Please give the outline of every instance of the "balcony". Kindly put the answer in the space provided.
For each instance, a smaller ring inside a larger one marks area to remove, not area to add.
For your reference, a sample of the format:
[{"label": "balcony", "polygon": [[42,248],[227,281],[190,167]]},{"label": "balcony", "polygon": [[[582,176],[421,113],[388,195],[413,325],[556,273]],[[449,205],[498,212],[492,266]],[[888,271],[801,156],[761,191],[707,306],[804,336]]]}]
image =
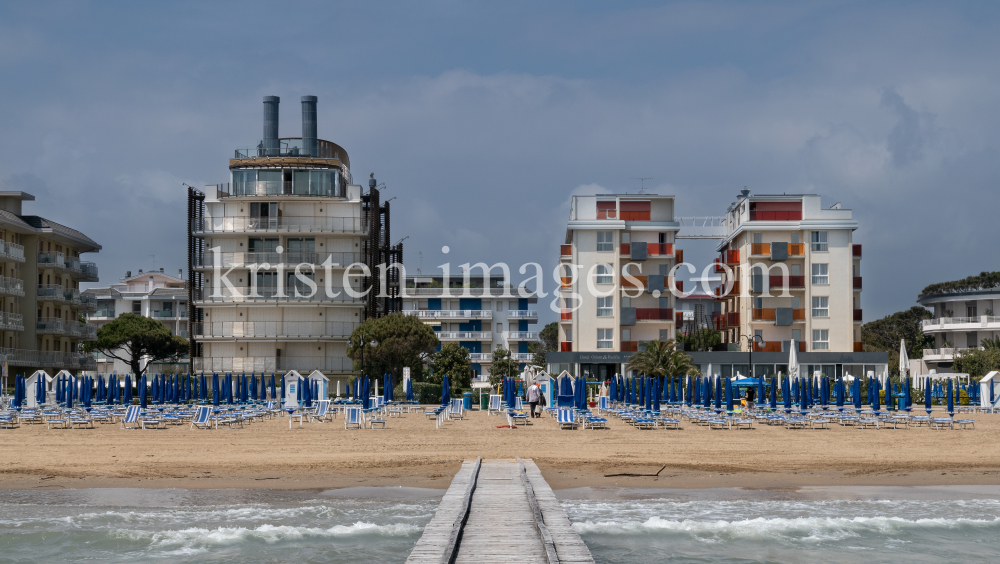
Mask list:
[{"label": "balcony", "polygon": [[861,290],[862,288],[862,277],[856,276],[854,277],[853,278],[853,289],[856,290]]},{"label": "balcony", "polygon": [[752,243],[751,246],[751,256],[771,256],[771,247],[770,243]]},{"label": "balcony", "polygon": [[857,322],[861,322],[863,319],[862,312],[864,311],[861,309],[854,309],[853,312],[853,321]]},{"label": "balcony", "polygon": [[793,321],[805,321],[806,317],[806,308],[795,308],[791,311],[794,313],[792,317]]},{"label": "balcony", "polygon": [[96,361],[93,356],[82,353],[69,353],[6,348],[0,348],[0,353],[11,366],[39,367],[74,370],[96,370]]},{"label": "balcony", "polygon": [[359,324],[355,322],[318,321],[269,322],[258,321],[256,322],[208,322],[191,324],[191,330],[197,339],[250,339],[254,338],[281,339],[308,338],[313,339],[346,339]]},{"label": "balcony", "polygon": [[273,266],[281,264],[293,266],[301,264],[310,265],[318,270],[325,267],[321,266],[328,261],[336,268],[343,269],[350,265],[361,261],[361,254],[357,252],[327,252],[287,251],[282,253],[272,252],[242,252],[198,253],[194,255],[194,268],[209,269],[214,267],[217,259],[223,268],[267,264]]},{"label": "balcony", "polygon": [[571,321],[572,319],[573,313],[572,315],[572,310],[562,310],[560,313],[560,321]]},{"label": "balcony", "polygon": [[46,268],[65,269],[65,256],[60,252],[44,252],[42,253],[38,253],[37,258],[37,268]]},{"label": "balcony", "polygon": [[24,297],[24,284],[23,280],[9,277],[0,276],[0,293],[13,296]]},{"label": "balcony", "polygon": [[469,360],[473,362],[492,362],[492,353],[469,353]]},{"label": "balcony", "polygon": [[863,352],[863,346],[862,342],[854,342],[853,347],[853,352]]},{"label": "balcony", "polygon": [[560,345],[560,352],[572,352],[572,343],[570,342],[561,342]]},{"label": "balcony", "polygon": [[60,318],[38,318],[36,326],[36,334],[42,334],[75,337],[85,340],[96,340],[96,327],[92,325],[72,320],[64,320]]},{"label": "balcony", "polygon": [[862,245],[858,244],[853,244],[852,247],[852,256],[855,258],[861,258],[862,256]]},{"label": "balcony", "polygon": [[739,312],[729,312],[725,314],[725,327],[740,327],[740,316]]},{"label": "balcony", "polygon": [[474,287],[452,286],[448,288],[440,287],[424,287],[418,288],[408,287],[400,289],[401,295],[410,296],[455,297],[469,297],[492,296],[515,298],[519,298],[518,288],[504,287],[491,287],[485,288],[480,286]]},{"label": "balcony", "polygon": [[172,310],[155,310],[151,312],[151,317],[158,319],[179,319],[188,317],[186,311],[176,311]]},{"label": "balcony", "polygon": [[538,319],[538,314],[537,310],[508,310],[507,315],[507,319],[513,319],[536,320]]},{"label": "balcony", "polygon": [[0,260],[5,261],[21,262],[21,263],[25,262],[24,246],[18,244],[2,241],[0,241]]},{"label": "balcony", "polygon": [[21,314],[5,312],[6,313],[0,313],[0,329],[19,331],[24,331],[23,319],[23,315]]},{"label": "balcony", "polygon": [[344,373],[353,371],[353,362],[350,358],[338,356],[325,357],[321,356],[285,356],[279,357],[266,356],[262,357],[230,357],[196,358],[191,359],[192,372],[271,372],[295,370],[306,375],[313,370],[319,370],[325,372],[339,372]]},{"label": "balcony", "polygon": [[786,287],[790,289],[801,289],[805,287],[805,276],[799,275],[791,275],[786,277],[779,275],[769,275],[769,287],[782,289]]},{"label": "balcony", "polygon": [[62,335],[66,334],[65,322],[60,318],[38,318],[36,328],[36,333],[40,334],[57,335]]},{"label": "balcony", "polygon": [[715,294],[718,299],[727,299],[735,297],[740,295],[740,285],[739,281],[732,282],[732,286],[728,292],[726,292],[726,285],[720,286],[715,289]]},{"label": "balcony", "polygon": [[513,360],[521,362],[529,362],[533,360],[534,354],[532,353],[511,353],[509,357]]},{"label": "balcony", "polygon": [[561,284],[560,289],[571,289],[573,282],[573,277],[568,277],[564,276],[559,278]]},{"label": "balcony", "polygon": [[750,211],[749,213],[750,221],[801,221],[802,217],[802,211]]},{"label": "balcony", "polygon": [[775,321],[775,308],[764,308],[758,309],[754,308],[756,309],[752,309],[752,321],[768,321],[772,322]]},{"label": "balcony", "polygon": [[637,281],[637,283],[629,280],[625,277],[621,277],[620,282],[621,287],[626,288],[645,288],[647,285],[647,276],[630,276]]},{"label": "balcony", "polygon": [[435,333],[439,340],[465,340],[469,341],[476,340],[492,340],[492,333],[488,331],[471,332],[467,331],[451,332],[440,331]]},{"label": "balcony", "polygon": [[724,268],[722,263],[721,263],[720,259],[716,258],[714,262],[714,272],[717,273],[721,273],[725,272],[725,268]]},{"label": "balcony", "polygon": [[560,257],[572,257],[572,244],[561,244],[560,247]]},{"label": "balcony", "polygon": [[972,348],[945,348],[923,349],[923,360],[928,361],[950,361],[954,360],[956,354],[959,354],[963,352],[975,350],[982,350],[981,347],[974,347]]},{"label": "balcony", "polygon": [[766,341],[762,343],[754,342],[754,352],[782,352],[782,341]]},{"label": "balcony", "polygon": [[675,285],[676,290],[679,294],[684,292],[683,287],[683,281],[681,280],[675,280],[674,287]]},{"label": "balcony", "polygon": [[[674,254],[673,243],[647,243],[646,246],[648,256],[656,256],[660,257],[673,256]],[[620,246],[620,254],[631,256],[631,243],[622,243]]]},{"label": "balcony", "polygon": [[285,216],[273,217],[226,216],[193,220],[192,230],[197,234],[253,233],[337,233],[360,234],[366,233],[368,229],[367,221],[359,217],[329,217]]},{"label": "balcony", "polygon": [[789,256],[805,256],[805,243],[789,243],[788,250]]},{"label": "balcony", "polygon": [[620,352],[638,352],[638,341],[621,341],[620,346]]},{"label": "balcony", "polygon": [[115,319],[115,309],[105,309],[103,310],[98,310],[88,316],[89,319]]},{"label": "balcony", "polygon": [[252,295],[252,287],[236,287],[237,294],[225,293],[228,291],[223,288],[223,295],[215,295],[213,290],[195,290],[193,294],[195,302],[208,304],[225,303],[320,303],[346,305],[360,305],[364,303],[362,298],[354,298],[347,294],[342,287],[334,287],[335,296],[328,296],[323,288],[317,288],[317,292],[310,297],[307,293],[309,288],[301,288],[299,292],[302,295],[296,296],[294,288],[284,288],[284,296],[279,296],[276,287],[265,286],[256,288],[256,295]]},{"label": "balcony", "polygon": [[504,335],[507,339],[518,341],[529,340],[534,341],[539,339],[540,332],[524,331],[511,331],[509,332],[505,332]]},{"label": "balcony", "polygon": [[492,319],[492,310],[405,310],[401,313],[405,315],[410,315],[422,319]]},{"label": "balcony", "polygon": [[926,332],[937,331],[961,331],[984,330],[1000,330],[1000,316],[982,316],[974,317],[945,317],[921,320],[922,330]]},{"label": "balcony", "polygon": [[728,250],[723,251],[723,255],[726,265],[738,265],[740,261],[740,254],[739,250]]},{"label": "balcony", "polygon": [[636,308],[636,321],[673,321],[673,308]]}]

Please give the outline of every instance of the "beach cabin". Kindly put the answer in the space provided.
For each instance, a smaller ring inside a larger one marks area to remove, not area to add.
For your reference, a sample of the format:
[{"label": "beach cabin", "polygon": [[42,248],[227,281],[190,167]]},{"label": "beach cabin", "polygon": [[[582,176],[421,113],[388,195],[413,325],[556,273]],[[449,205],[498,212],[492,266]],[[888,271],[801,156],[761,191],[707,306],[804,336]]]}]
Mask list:
[{"label": "beach cabin", "polygon": [[991,408],[997,407],[1000,402],[1000,371],[992,371],[979,381],[980,391],[980,406]]},{"label": "beach cabin", "polygon": [[299,408],[298,398],[299,388],[304,378],[295,370],[291,370],[283,376],[285,384],[285,389],[284,408]]},{"label": "beach cabin", "polygon": [[36,388],[38,380],[42,379],[43,385],[45,389],[45,403],[55,403],[55,392],[53,388],[54,377],[49,375],[44,370],[38,370],[31,375],[25,382],[25,391],[27,407],[38,407]]},{"label": "beach cabin", "polygon": [[330,379],[317,369],[308,375],[308,383],[318,392],[314,400],[323,399],[327,399],[329,396],[329,385]]}]

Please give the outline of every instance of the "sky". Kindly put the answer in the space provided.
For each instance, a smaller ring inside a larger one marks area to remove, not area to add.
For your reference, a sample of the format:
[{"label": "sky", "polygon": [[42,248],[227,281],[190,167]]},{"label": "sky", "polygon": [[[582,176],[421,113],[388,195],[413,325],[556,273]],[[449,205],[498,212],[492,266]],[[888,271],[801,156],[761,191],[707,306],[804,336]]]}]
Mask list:
[{"label": "sky", "polygon": [[[864,246],[862,304],[865,322],[912,306],[924,285],[998,269],[997,231],[1000,130],[1000,4],[988,2],[467,2],[42,2],[0,3],[0,189],[35,194],[24,210],[79,229],[104,246],[100,253],[83,257],[99,264],[102,286],[116,281],[128,271],[162,267],[171,274],[186,266],[184,182],[197,187],[228,181],[228,160],[237,147],[255,146],[262,136],[262,96],[281,96],[281,136],[300,136],[300,95],[318,95],[319,137],[341,144],[350,155],[354,180],[364,184],[372,171],[393,203],[392,234],[404,241],[406,268],[430,273],[445,261],[556,265],[572,194],[637,192],[643,176],[647,192],[675,195],[678,216],[722,215],[744,185],[754,193],[814,193],[852,210],[859,225],[853,239]],[[711,242],[684,242],[686,260],[703,265],[716,256]]]}]

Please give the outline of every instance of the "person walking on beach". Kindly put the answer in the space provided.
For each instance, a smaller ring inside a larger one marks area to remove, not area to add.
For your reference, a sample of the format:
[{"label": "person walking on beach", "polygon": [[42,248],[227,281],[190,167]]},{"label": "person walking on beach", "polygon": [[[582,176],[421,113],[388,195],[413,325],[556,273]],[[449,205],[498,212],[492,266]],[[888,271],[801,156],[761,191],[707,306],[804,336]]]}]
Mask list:
[{"label": "person walking on beach", "polygon": [[536,417],[535,411],[536,407],[539,402],[541,394],[541,390],[539,385],[537,382],[533,382],[529,387],[527,391],[527,397],[530,409],[530,413],[532,418]]},{"label": "person walking on beach", "polygon": [[747,388],[746,393],[746,405],[748,410],[752,410],[754,407],[755,394],[755,390],[752,386]]}]

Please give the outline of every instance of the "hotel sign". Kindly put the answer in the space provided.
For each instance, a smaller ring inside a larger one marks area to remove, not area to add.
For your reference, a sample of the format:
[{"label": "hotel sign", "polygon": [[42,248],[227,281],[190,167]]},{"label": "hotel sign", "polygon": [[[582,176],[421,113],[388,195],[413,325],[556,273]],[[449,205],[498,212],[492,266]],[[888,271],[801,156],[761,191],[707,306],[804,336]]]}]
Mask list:
[{"label": "hotel sign", "polygon": [[632,352],[549,352],[546,357],[548,363],[625,363],[636,353]]}]

